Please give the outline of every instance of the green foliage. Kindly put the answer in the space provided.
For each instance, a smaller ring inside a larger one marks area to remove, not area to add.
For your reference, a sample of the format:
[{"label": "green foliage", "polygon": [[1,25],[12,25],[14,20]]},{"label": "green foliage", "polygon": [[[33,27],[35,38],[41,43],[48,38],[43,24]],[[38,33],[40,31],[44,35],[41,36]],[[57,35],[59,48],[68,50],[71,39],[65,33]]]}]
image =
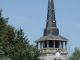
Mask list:
[{"label": "green foliage", "polygon": [[80,60],[80,49],[79,48],[75,48],[75,50],[69,58],[68,60]]},{"label": "green foliage", "polygon": [[38,59],[39,55],[40,57],[40,53],[39,50],[36,48],[37,47],[30,44],[28,39],[27,36],[24,36],[24,33],[22,29],[20,28],[21,29],[16,29],[12,26],[8,24],[8,18],[7,18],[2,17],[1,13],[2,14],[0,10],[0,46],[4,47],[2,48],[2,52],[3,50],[5,54],[4,55],[5,57],[9,57],[14,60],[34,60]]}]

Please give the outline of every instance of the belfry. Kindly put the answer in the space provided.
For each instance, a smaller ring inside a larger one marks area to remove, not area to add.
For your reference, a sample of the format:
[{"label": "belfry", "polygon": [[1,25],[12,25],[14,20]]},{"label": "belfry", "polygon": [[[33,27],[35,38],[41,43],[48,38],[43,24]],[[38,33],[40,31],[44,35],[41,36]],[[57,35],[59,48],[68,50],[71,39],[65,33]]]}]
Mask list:
[{"label": "belfry", "polygon": [[68,39],[67,39],[59,34],[59,29],[57,27],[56,23],[55,12],[53,0],[48,0],[48,6],[47,17],[46,24],[46,28],[44,28],[44,31],[43,36],[36,40],[35,43],[37,44],[37,48],[41,50],[39,51],[43,54],[39,57],[41,60],[67,60],[67,45]]}]

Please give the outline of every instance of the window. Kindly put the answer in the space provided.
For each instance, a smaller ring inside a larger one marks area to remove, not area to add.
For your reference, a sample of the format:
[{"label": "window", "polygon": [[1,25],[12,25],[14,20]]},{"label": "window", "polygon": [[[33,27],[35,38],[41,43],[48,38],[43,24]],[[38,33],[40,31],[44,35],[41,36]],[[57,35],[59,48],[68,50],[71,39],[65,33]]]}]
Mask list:
[{"label": "window", "polygon": [[62,59],[57,59],[60,60]]},{"label": "window", "polygon": [[44,60],[43,58],[42,60]]},{"label": "window", "polygon": [[56,58],[53,60],[58,60]]}]

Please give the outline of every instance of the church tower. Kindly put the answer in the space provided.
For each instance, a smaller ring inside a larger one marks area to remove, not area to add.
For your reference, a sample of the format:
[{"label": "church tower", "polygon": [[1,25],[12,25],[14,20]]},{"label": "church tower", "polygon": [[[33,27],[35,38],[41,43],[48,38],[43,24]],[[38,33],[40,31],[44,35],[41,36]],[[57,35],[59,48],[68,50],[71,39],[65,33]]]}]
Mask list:
[{"label": "church tower", "polygon": [[48,6],[47,17],[46,24],[46,28],[44,28],[44,31],[43,36],[36,40],[35,43],[37,44],[37,48],[41,50],[39,51],[43,54],[39,57],[41,60],[67,60],[67,45],[68,39],[67,39],[64,37],[60,35],[59,34],[59,29],[57,27],[56,23],[55,12],[53,0],[48,0]]}]

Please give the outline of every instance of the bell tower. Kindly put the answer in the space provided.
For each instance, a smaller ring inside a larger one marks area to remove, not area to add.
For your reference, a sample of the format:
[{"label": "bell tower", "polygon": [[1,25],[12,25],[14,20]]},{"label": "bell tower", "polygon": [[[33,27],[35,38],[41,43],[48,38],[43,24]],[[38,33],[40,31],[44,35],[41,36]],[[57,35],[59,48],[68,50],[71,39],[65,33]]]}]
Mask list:
[{"label": "bell tower", "polygon": [[48,6],[47,17],[46,24],[46,28],[44,28],[44,31],[43,36],[36,40],[35,43],[37,44],[37,48],[41,50],[39,51],[43,54],[39,57],[41,60],[67,60],[67,45],[68,39],[67,39],[64,37],[60,35],[59,34],[59,29],[57,27],[56,23],[55,12],[53,0],[48,0]]}]

